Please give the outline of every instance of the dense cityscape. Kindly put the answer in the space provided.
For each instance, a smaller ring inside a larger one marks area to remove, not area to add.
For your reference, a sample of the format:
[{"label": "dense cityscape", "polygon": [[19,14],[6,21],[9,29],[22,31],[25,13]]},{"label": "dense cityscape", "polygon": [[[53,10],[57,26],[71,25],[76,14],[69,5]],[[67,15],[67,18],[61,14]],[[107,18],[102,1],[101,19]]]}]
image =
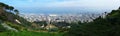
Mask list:
[{"label": "dense cityscape", "polygon": [[64,21],[69,23],[74,22],[80,21],[83,22],[89,22],[96,18],[100,16],[103,16],[105,14],[101,14],[89,13],[85,13],[83,14],[62,14],[64,15],[51,14],[47,15],[41,14],[37,15],[39,14],[32,14],[20,15],[23,17],[28,21],[30,22],[39,21],[45,21],[58,22],[64,22]]}]

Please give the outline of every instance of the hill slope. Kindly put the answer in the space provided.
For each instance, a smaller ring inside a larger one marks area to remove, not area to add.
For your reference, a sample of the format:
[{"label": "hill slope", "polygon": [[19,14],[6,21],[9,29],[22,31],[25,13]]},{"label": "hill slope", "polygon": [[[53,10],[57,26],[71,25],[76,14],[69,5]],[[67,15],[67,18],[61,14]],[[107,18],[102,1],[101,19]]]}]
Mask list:
[{"label": "hill slope", "polygon": [[6,27],[2,25],[2,23],[6,23],[4,24],[7,25],[18,30],[22,30],[26,29],[31,28],[31,26],[32,24],[26,20],[24,18],[20,17],[18,13],[20,12],[13,7],[6,4],[0,2],[0,28],[1,32],[3,28],[3,30],[7,29],[2,27]]},{"label": "hill slope", "polygon": [[67,36],[120,36],[119,33],[120,35],[120,8],[116,10],[112,10],[111,13],[107,13],[109,14],[105,13],[107,14],[105,18],[101,18],[103,17],[101,16],[98,18],[94,19],[94,21],[86,23],[81,23],[74,25],[73,24],[70,30],[69,28],[69,33],[68,31]]}]

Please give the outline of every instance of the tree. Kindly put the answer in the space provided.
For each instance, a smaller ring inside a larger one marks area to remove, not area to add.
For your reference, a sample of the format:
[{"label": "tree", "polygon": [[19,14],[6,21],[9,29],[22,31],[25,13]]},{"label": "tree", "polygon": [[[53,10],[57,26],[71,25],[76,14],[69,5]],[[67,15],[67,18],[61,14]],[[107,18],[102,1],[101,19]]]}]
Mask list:
[{"label": "tree", "polygon": [[10,13],[12,10],[13,12],[14,7],[13,6],[9,6]]},{"label": "tree", "polygon": [[80,21],[78,21],[78,24],[82,24],[82,22]]},{"label": "tree", "polygon": [[9,5],[7,5],[3,3],[0,2],[0,7],[2,7],[8,10],[9,10]]},{"label": "tree", "polygon": [[5,9],[9,10],[9,5],[5,5]]},{"label": "tree", "polygon": [[70,29],[69,30],[66,35],[69,36],[120,36],[119,33],[120,35],[120,30],[119,32],[120,28],[119,30],[120,26],[120,16],[119,18],[120,14],[119,11],[120,13],[119,8],[118,10],[114,10],[108,15],[110,16],[104,16],[107,18],[102,18],[101,16],[97,18],[92,22],[86,23],[82,25],[72,25]]},{"label": "tree", "polygon": [[4,13],[4,8],[5,4],[0,2],[0,15]]},{"label": "tree", "polygon": [[6,6],[5,5],[5,4],[0,2],[0,7]]},{"label": "tree", "polygon": [[105,13],[106,16],[107,14],[107,12],[103,12]]},{"label": "tree", "polygon": [[19,12],[16,8],[14,11],[16,14],[17,15],[19,15]]}]

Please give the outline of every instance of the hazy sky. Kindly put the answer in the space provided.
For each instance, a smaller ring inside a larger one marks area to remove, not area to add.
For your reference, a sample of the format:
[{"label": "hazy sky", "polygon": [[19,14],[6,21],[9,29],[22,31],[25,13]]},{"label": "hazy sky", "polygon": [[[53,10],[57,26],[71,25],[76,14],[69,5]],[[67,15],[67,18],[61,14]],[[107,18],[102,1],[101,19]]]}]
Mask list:
[{"label": "hazy sky", "polygon": [[59,12],[57,11],[62,12],[60,11],[65,12],[66,12],[66,9],[68,13],[70,9],[71,10],[74,10],[70,12],[75,12],[79,11],[80,13],[80,9],[90,10],[88,9],[93,10],[97,10],[102,11],[106,10],[117,9],[120,5],[120,0],[0,0],[0,2],[4,2],[5,3],[13,6],[21,11],[21,13],[28,12],[36,12],[34,13],[43,12],[50,12],[48,11],[53,12]]}]

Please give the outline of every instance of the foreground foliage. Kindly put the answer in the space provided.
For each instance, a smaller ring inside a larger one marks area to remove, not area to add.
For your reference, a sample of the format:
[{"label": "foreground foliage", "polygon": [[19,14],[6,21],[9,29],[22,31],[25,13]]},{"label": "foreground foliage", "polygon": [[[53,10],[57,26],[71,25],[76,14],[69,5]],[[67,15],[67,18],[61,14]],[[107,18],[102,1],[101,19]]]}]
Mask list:
[{"label": "foreground foliage", "polygon": [[17,32],[9,31],[5,31],[7,32],[2,32],[1,31],[0,36],[63,36],[63,33],[55,33],[43,32],[38,32],[26,31]]},{"label": "foreground foliage", "polygon": [[69,36],[120,36],[119,33],[120,35],[120,8],[116,10],[112,10],[112,12],[111,13],[107,13],[109,14],[105,16],[107,17],[104,18],[101,16],[95,19],[94,20],[94,21],[87,23],[81,23],[74,25],[73,24],[71,29],[68,30],[70,31],[66,34],[64,35]]}]

